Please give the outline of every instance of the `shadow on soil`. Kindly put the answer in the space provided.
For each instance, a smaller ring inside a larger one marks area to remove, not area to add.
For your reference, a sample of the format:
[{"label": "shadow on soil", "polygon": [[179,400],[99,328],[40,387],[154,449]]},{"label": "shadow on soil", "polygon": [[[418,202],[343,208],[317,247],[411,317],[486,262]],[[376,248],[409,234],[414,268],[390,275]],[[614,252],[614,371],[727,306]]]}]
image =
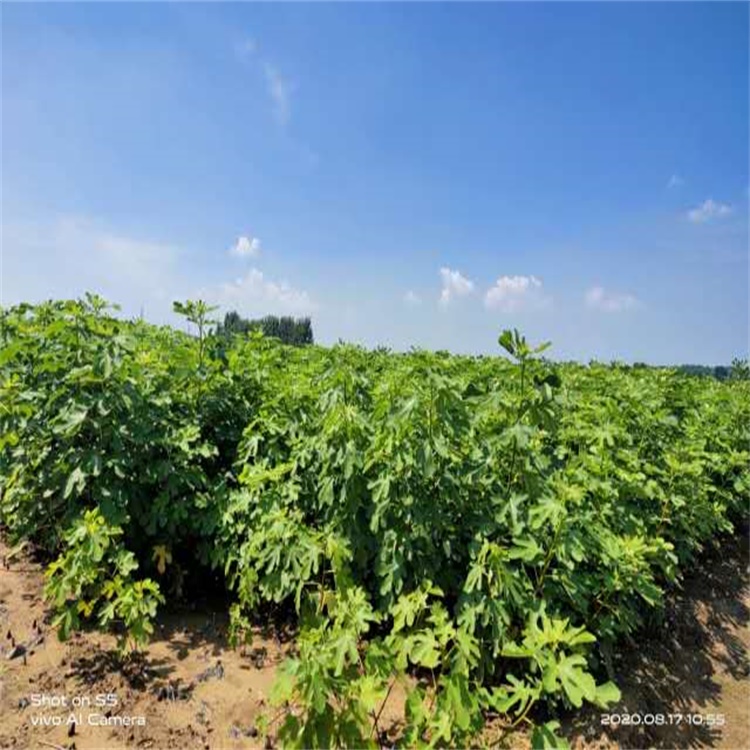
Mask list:
[{"label": "shadow on soil", "polygon": [[[720,717],[723,705],[736,700],[745,709],[738,712],[747,716],[748,694],[745,680],[750,672],[750,663],[746,646],[736,633],[746,629],[750,620],[750,611],[746,603],[748,580],[748,538],[746,530],[739,538],[721,540],[715,549],[702,556],[701,564],[685,579],[681,590],[674,593],[666,605],[664,621],[656,630],[639,635],[639,641],[620,649],[614,666],[623,700],[609,710],[611,714],[636,714],[643,723],[645,715],[664,716],[664,725],[604,727],[600,710],[588,712],[568,722],[565,734],[571,738],[582,735],[591,738],[604,736],[622,748],[674,748],[715,747],[726,732],[711,724],[710,715]],[[722,685],[723,672],[739,683]],[[737,732],[748,742],[747,728],[736,727]]]},{"label": "shadow on soil", "polygon": [[[562,731],[574,747],[675,748],[750,747],[748,727],[748,676],[750,672],[747,633],[750,616],[748,593],[748,534],[746,529],[738,537],[719,540],[714,550],[701,554],[701,561],[667,601],[663,621],[615,653],[614,668],[622,694],[622,701],[608,711],[612,715],[664,717],[664,725],[603,726],[600,710],[582,711],[564,721]],[[234,658],[234,665],[244,670],[261,670],[275,662],[293,634],[283,617],[260,633],[261,640],[237,651],[234,657],[228,656],[228,620],[225,602],[201,601],[188,607],[171,609],[158,617],[152,643],[160,657],[139,655],[122,661],[116,651],[91,646],[83,633],[81,647],[89,645],[85,652],[70,659],[65,677],[87,685],[107,684],[122,679],[131,689],[150,692],[159,700],[188,701],[197,683],[223,678],[222,659]],[[732,711],[734,725],[710,726],[709,717]],[[38,595],[25,593],[21,598],[38,600]]]},{"label": "shadow on soil", "polygon": [[[105,683],[112,678],[119,678],[133,690],[152,692],[160,700],[189,700],[196,683],[224,676],[221,658],[226,658],[227,652],[233,650],[229,642],[229,619],[226,605],[220,600],[207,599],[187,606],[177,606],[159,614],[155,623],[155,630],[150,646],[163,647],[170,655],[157,659],[146,652],[134,652],[124,657],[114,649],[101,648],[98,643],[87,654],[70,660],[68,676],[80,684],[91,686]],[[242,669],[262,669],[275,661],[266,646],[238,645],[234,660]],[[285,623],[271,623],[258,628],[257,634],[276,652],[291,640],[293,633]],[[216,663],[213,667],[205,668],[194,665],[188,678],[175,678],[176,664],[199,652],[201,661]],[[73,641],[81,637],[74,634]]]}]

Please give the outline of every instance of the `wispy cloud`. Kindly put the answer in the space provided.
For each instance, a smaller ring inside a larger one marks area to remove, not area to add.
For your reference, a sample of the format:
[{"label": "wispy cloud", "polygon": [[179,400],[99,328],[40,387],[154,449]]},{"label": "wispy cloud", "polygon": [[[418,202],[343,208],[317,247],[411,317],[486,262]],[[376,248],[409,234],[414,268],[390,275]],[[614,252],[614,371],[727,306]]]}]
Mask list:
[{"label": "wispy cloud", "polygon": [[254,38],[248,37],[235,43],[234,49],[236,57],[241,63],[249,65],[259,70],[262,74],[267,92],[272,102],[274,115],[277,121],[282,127],[288,124],[291,114],[291,97],[294,86],[290,82],[277,65],[260,52],[260,46]]},{"label": "wispy cloud", "polygon": [[225,309],[235,309],[239,312],[253,315],[276,314],[289,314],[296,315],[309,314],[317,310],[318,306],[307,292],[296,288],[285,281],[275,281],[269,278],[260,269],[252,268],[244,276],[238,277],[235,281],[221,284],[218,288],[203,290],[206,298]]},{"label": "wispy cloud", "polygon": [[274,112],[278,122],[284,127],[288,122],[291,114],[291,106],[290,101],[292,86],[276,66],[268,62],[264,62],[263,68],[268,91],[273,101],[274,107]]},{"label": "wispy cloud", "polygon": [[440,303],[447,306],[453,299],[462,297],[471,294],[474,289],[474,283],[470,280],[462,275],[459,271],[451,269],[447,267],[440,268],[440,274],[442,282],[442,288],[440,296]]},{"label": "wispy cloud", "polygon": [[673,189],[684,185],[684,179],[677,174],[672,174],[668,181],[667,186],[668,189]]},{"label": "wispy cloud", "polygon": [[403,300],[406,304],[413,306],[420,305],[422,301],[421,297],[412,290],[408,290],[404,295]]},{"label": "wispy cloud", "polygon": [[[150,320],[172,320],[171,303],[173,299],[202,298],[223,308],[257,316],[268,314],[310,314],[319,308],[308,292],[289,283],[270,278],[255,266],[233,281],[206,285],[187,264],[191,255],[184,249],[152,239],[137,237],[86,217],[65,216],[54,222],[23,226],[2,225],[2,236],[5,258],[3,286],[4,304],[81,296],[85,291],[96,291],[111,301],[122,304],[124,314],[137,314],[143,309]],[[261,245],[256,238],[241,236],[231,249],[232,254],[245,258],[252,258]],[[45,274],[38,274],[36,267],[45,267]],[[34,258],[34,265],[27,262],[30,257]]]},{"label": "wispy cloud", "polygon": [[585,293],[585,303],[588,308],[608,313],[614,313],[621,312],[633,309],[641,305],[640,301],[632,294],[609,291],[600,286],[594,286]]},{"label": "wispy cloud", "polygon": [[526,309],[546,307],[551,304],[551,300],[543,294],[543,282],[535,276],[516,275],[512,276],[505,275],[498,278],[494,285],[486,293],[484,299],[485,308],[493,310],[499,310],[505,312],[516,312],[522,309]]},{"label": "wispy cloud", "polygon": [[95,291],[111,301],[122,304],[125,312],[136,313],[143,306],[150,310],[165,310],[172,295],[185,291],[186,280],[181,272],[182,251],[178,247],[149,238],[137,237],[85,216],[64,216],[52,221],[20,226],[7,223],[2,226],[2,241],[5,264],[3,286],[5,304],[25,300],[76,297],[87,291]]},{"label": "wispy cloud", "polygon": [[242,258],[254,258],[259,256],[261,251],[261,243],[258,238],[246,236],[238,236],[237,241],[229,248],[229,254],[235,257]]},{"label": "wispy cloud", "polygon": [[732,211],[731,206],[713,200],[709,198],[700,205],[692,209],[687,212],[687,218],[694,223],[704,223],[715,219],[727,217]]}]

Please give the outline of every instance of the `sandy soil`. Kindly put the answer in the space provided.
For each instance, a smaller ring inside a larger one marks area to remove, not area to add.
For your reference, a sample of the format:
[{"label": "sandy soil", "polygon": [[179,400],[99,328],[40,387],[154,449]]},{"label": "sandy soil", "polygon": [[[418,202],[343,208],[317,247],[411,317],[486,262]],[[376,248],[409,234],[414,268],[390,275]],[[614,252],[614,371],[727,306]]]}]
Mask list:
[{"label": "sandy soil", "polygon": [[[270,714],[267,699],[277,666],[291,646],[257,633],[251,648],[232,650],[226,643],[227,616],[205,607],[199,612],[171,612],[160,617],[154,639],[141,662],[122,669],[115,658],[115,638],[92,632],[79,633],[66,643],[60,643],[49,625],[49,615],[42,600],[43,577],[39,566],[23,554],[0,566],[0,748],[62,748],[79,750],[133,748],[262,748],[267,744],[255,725],[260,713]],[[564,722],[564,732],[575,748],[706,747],[740,749],[750,748],[750,630],[750,597],[747,538],[727,543],[686,581],[683,591],[668,604],[667,627],[644,637],[616,656],[615,666],[624,701],[610,713],[673,716],[665,726],[602,727],[601,712],[588,712]],[[530,746],[523,733],[500,737],[496,731],[487,735],[488,742],[511,748]],[[382,719],[395,715],[398,707],[390,704]],[[0,564],[9,550],[0,539]],[[723,725],[709,727],[709,713]],[[76,720],[75,733],[69,736],[71,715]],[[123,717],[134,717],[132,726],[122,726]],[[57,726],[39,724],[45,720],[63,722]],[[404,699],[395,691],[391,701]]]},{"label": "sandy soil", "polygon": [[[735,539],[723,540],[703,557],[701,564],[686,577],[681,591],[672,596],[667,605],[664,625],[655,632],[645,633],[637,641],[625,645],[615,660],[614,667],[623,701],[609,713],[639,717],[641,723],[608,728],[602,733],[601,712],[589,712],[566,725],[567,733],[572,741],[590,737],[594,746],[606,747],[608,743],[625,748],[724,748],[728,750],[750,750],[750,545],[747,530]],[[663,726],[644,726],[646,716],[665,717]]]},{"label": "sandy soil", "polygon": [[[277,663],[282,659],[286,648],[278,640],[256,637],[251,647],[244,651],[230,649],[226,642],[227,618],[215,612],[165,614],[157,624],[155,637],[142,661],[122,670],[115,657],[115,637],[91,632],[75,634],[67,643],[60,643],[48,623],[50,619],[41,597],[43,581],[39,567],[24,556],[0,572],[0,748],[69,747],[73,741],[78,750],[101,748],[263,748],[263,741],[254,723],[265,706]],[[74,736],[68,737],[69,726],[35,726],[41,717],[61,717],[65,723],[72,714],[78,720]],[[40,635],[44,640],[22,656],[10,659],[11,643],[9,633],[17,644],[28,644]],[[143,717],[146,726],[100,726],[104,718],[113,723],[119,717]],[[69,706],[37,706],[36,695],[67,698]],[[72,706],[73,701],[85,702],[85,706]],[[8,550],[0,545],[0,556]]]}]

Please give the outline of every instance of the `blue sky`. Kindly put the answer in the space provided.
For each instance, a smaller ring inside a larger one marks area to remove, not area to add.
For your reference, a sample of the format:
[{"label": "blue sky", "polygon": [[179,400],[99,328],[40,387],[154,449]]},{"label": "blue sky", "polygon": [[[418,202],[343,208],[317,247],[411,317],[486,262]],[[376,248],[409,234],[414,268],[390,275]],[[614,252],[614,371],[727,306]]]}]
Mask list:
[{"label": "blue sky", "polygon": [[747,3],[425,4],[179,4],[6,5],[2,9],[2,303],[79,295],[90,288],[155,321],[171,321],[171,300],[199,296],[244,314],[312,314],[317,340],[493,353],[500,329],[517,326],[532,339],[552,340],[557,357],[717,363],[748,353],[748,9]]}]

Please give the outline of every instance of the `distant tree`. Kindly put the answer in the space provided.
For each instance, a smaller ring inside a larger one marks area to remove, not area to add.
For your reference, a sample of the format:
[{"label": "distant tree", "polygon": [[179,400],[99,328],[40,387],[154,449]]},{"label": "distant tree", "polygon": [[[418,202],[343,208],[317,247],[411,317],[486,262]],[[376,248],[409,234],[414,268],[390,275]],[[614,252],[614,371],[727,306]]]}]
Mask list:
[{"label": "distant tree", "polygon": [[224,322],[219,324],[217,328],[217,333],[222,333],[226,335],[229,335],[237,333],[245,333],[249,330],[248,326],[249,322],[242,319],[240,315],[235,311],[231,311],[225,315]]},{"label": "distant tree", "polygon": [[677,369],[682,372],[689,375],[703,377],[712,377],[719,381],[723,381],[734,378],[735,367],[738,373],[742,372],[742,361],[738,360],[734,360],[731,367],[723,365],[712,366],[700,365],[680,365]]},{"label": "distant tree", "polygon": [[722,365],[723,366],[717,366],[713,368],[713,375],[717,380],[721,381],[728,380],[730,373],[730,368]]},{"label": "distant tree", "polygon": [[750,380],[750,362],[746,359],[734,358],[731,365],[730,378],[732,380]]},{"label": "distant tree", "polygon": [[688,375],[706,377],[714,377],[714,368],[709,366],[688,364],[679,366],[678,370]]},{"label": "distant tree", "polygon": [[269,316],[252,320],[243,318],[235,311],[227,312],[223,322],[217,326],[217,335],[228,338],[236,334],[246,334],[253,330],[262,331],[265,336],[277,338],[284,343],[294,345],[304,345],[314,343],[312,324],[309,317],[301,318]]}]

